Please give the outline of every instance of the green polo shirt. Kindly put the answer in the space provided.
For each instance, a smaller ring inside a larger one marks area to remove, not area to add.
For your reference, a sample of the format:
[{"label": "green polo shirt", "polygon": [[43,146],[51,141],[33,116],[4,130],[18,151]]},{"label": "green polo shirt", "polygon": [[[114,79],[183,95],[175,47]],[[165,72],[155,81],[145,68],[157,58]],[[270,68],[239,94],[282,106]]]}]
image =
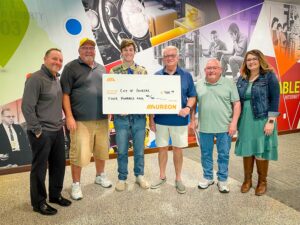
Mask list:
[{"label": "green polo shirt", "polygon": [[238,101],[239,101],[239,97],[236,85],[230,80],[221,76],[220,79],[215,84],[211,84],[207,82],[205,78],[197,82],[196,87],[197,94],[198,100],[198,120],[200,128],[200,132],[207,133],[222,133],[228,131],[228,127],[231,121],[232,117],[232,103]]}]

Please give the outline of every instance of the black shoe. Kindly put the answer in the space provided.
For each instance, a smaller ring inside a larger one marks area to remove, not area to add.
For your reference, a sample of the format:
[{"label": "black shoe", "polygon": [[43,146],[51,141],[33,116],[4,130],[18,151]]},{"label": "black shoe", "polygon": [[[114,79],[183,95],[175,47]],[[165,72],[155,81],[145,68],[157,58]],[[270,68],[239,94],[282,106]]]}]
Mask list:
[{"label": "black shoe", "polygon": [[38,212],[43,215],[55,215],[57,212],[57,210],[49,205],[45,202],[43,203],[42,203],[37,207],[33,207],[33,211]]},{"label": "black shoe", "polygon": [[52,203],[58,204],[58,205],[66,207],[71,205],[72,202],[70,200],[63,198],[65,197],[60,196],[59,198],[49,199],[49,202]]}]

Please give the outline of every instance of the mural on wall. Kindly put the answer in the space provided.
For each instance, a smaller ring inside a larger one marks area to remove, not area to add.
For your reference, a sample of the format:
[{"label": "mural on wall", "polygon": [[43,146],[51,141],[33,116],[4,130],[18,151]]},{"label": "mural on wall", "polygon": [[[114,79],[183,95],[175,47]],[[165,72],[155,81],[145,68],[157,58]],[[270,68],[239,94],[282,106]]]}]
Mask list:
[{"label": "mural on wall", "polygon": [[[231,57],[236,57],[236,62],[240,61],[244,55],[237,57],[228,53],[233,47],[232,33],[237,33],[245,51],[255,48],[262,50],[277,73],[281,89],[280,110],[281,114],[278,119],[278,126],[280,131],[300,128],[300,108],[299,110],[300,80],[299,74],[300,68],[300,5],[292,5],[260,0],[250,0],[246,1],[238,0],[216,0],[212,1],[200,0],[171,1],[139,0],[69,0],[61,1],[1,0],[0,5],[0,43],[1,49],[0,56],[0,107],[1,117],[0,134],[1,138],[0,149],[0,167],[4,168],[29,164],[31,156],[26,137],[26,124],[20,109],[20,104],[26,75],[39,69],[43,61],[43,57],[46,50],[52,47],[56,47],[62,50],[65,64],[78,57],[78,44],[80,39],[87,37],[94,39],[98,47],[96,57],[96,61],[105,66],[108,72],[112,66],[121,63],[120,58],[119,45],[122,38],[132,38],[138,45],[138,52],[135,57],[136,63],[145,66],[150,75],[163,67],[161,51],[165,45],[176,45],[180,50],[180,65],[190,71],[195,81],[204,77],[203,69],[208,59],[212,57],[218,58],[222,62],[224,75],[231,79],[236,79],[240,74],[229,62]],[[155,135],[147,126],[145,147],[155,147]],[[113,122],[110,120],[110,139],[111,143],[110,152],[117,152]],[[65,129],[65,150],[68,157],[69,142],[67,129]],[[195,142],[194,134],[189,132],[189,142]],[[18,154],[23,156],[21,162]]]},{"label": "mural on wall", "polygon": [[108,64],[120,59],[120,53],[119,49],[121,40],[125,38],[133,39],[137,45],[138,51],[141,51],[150,47],[151,47],[148,21],[145,14],[145,8],[141,2],[137,0],[114,1],[108,0],[82,0],[83,5],[87,16],[89,18],[92,30],[104,64]]},{"label": "mural on wall", "polygon": [[21,112],[21,100],[17,100],[2,107],[1,113],[0,136],[0,168],[6,168],[19,166],[29,164],[31,163],[31,152],[29,142],[26,133],[26,124],[24,120],[23,116]]},{"label": "mural on wall", "polygon": [[266,4],[266,10],[269,14],[268,23],[269,21],[269,29],[275,54],[276,66],[277,72],[280,82],[280,91],[281,95],[280,104],[280,111],[283,115],[279,117],[279,130],[290,130],[299,128],[300,108],[299,109],[300,89],[299,68],[300,56],[300,6],[278,3],[276,4]]},{"label": "mural on wall", "polygon": [[29,22],[29,14],[24,3],[20,0],[18,1],[1,1],[0,4],[1,19],[0,38],[1,41],[0,46],[1,51],[0,54],[0,68],[4,68],[21,43],[22,40],[27,30]]}]

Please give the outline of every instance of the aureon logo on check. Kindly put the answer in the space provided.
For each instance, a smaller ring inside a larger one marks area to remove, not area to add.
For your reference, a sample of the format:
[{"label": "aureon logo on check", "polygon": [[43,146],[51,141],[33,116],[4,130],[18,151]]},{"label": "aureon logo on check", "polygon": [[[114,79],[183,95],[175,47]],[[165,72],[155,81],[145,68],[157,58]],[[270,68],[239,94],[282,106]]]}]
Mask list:
[{"label": "aureon logo on check", "polygon": [[114,82],[116,80],[112,77],[109,77],[105,80],[108,82]]},{"label": "aureon logo on check", "polygon": [[156,109],[160,110],[171,109],[176,109],[176,104],[148,104],[147,107],[147,109],[151,110]]}]

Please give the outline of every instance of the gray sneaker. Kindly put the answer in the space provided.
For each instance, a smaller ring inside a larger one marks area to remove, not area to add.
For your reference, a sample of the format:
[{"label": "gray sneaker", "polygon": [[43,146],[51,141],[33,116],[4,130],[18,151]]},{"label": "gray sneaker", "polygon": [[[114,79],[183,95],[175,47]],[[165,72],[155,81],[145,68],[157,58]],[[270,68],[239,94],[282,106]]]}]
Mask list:
[{"label": "gray sneaker", "polygon": [[182,181],[175,181],[175,186],[178,193],[182,194],[186,193],[186,189],[184,183],[183,185]]},{"label": "gray sneaker", "polygon": [[158,188],[166,182],[167,178],[161,179],[160,177],[160,179],[156,181],[152,184],[151,185],[151,189],[157,189]]}]

